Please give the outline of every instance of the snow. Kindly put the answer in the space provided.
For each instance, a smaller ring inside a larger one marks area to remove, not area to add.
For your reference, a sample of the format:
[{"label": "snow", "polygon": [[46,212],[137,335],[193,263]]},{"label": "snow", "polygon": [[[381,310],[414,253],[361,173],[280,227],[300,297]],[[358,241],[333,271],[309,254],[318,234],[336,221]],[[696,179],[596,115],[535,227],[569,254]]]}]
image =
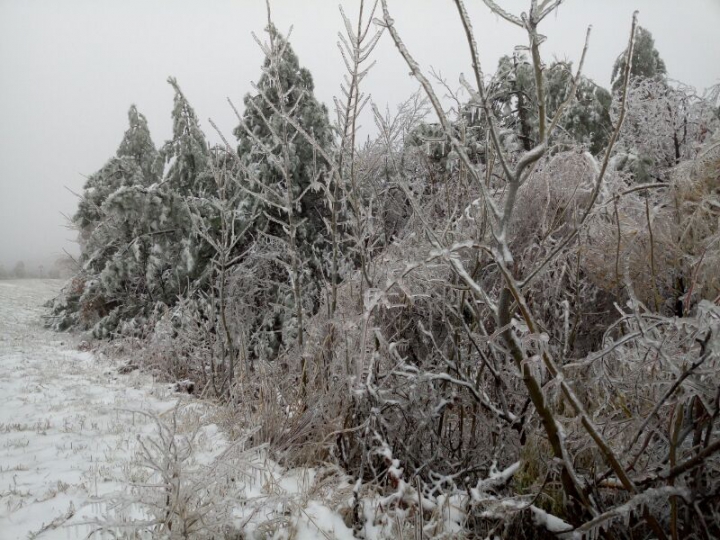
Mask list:
[{"label": "snow", "polygon": [[493,462],[489,472],[488,478],[479,482],[478,485],[470,490],[471,495],[476,501],[480,501],[484,499],[489,489],[506,484],[520,468],[521,462],[517,461],[503,470],[498,470],[496,462]]},{"label": "snow", "polygon": [[573,530],[572,526],[563,520],[546,512],[541,509],[531,505],[530,508],[533,514],[533,519],[536,526],[546,528],[549,532],[557,534],[560,533],[566,533]]},{"label": "snow", "polygon": [[[147,433],[153,427],[149,419],[126,410],[140,409],[160,414],[172,408],[176,401],[165,386],[155,384],[147,376],[137,373],[120,376],[108,362],[97,361],[91,354],[76,350],[76,341],[66,334],[58,334],[42,328],[40,317],[43,312],[42,303],[57,293],[61,284],[53,280],[26,280],[22,281],[0,281],[0,392],[3,402],[0,412],[0,536],[4,540],[23,538],[44,531],[40,538],[68,538],[66,526],[91,520],[98,517],[108,496],[124,486],[124,469],[133,454],[135,436]],[[74,531],[81,537],[87,534],[87,526],[77,526]]]},{"label": "snow", "polygon": [[296,530],[295,540],[315,540],[319,538],[331,538],[334,540],[354,540],[354,536],[351,529],[345,524],[340,516],[333,512],[325,506],[315,501],[310,501],[300,516]]}]

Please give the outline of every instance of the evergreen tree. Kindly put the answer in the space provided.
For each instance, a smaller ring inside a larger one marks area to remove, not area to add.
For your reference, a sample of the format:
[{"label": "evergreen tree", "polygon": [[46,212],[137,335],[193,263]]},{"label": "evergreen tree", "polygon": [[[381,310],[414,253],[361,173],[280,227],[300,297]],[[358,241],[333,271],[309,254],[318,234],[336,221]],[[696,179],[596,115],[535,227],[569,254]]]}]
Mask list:
[{"label": "evergreen tree", "polygon": [[167,141],[160,152],[161,158],[167,168],[165,175],[165,180],[170,183],[175,191],[184,195],[204,193],[212,189],[212,176],[208,170],[209,151],[205,136],[200,127],[196,114],[180,88],[175,78],[171,77],[167,81],[175,90],[174,105],[172,113],[173,127],[173,135],[171,140]]},{"label": "evergreen tree", "polygon": [[[611,93],[582,75],[575,90],[575,97],[565,111],[559,124],[560,130],[568,137],[575,142],[587,145],[591,153],[597,155],[605,149],[612,131],[612,122],[610,116],[612,98]],[[549,114],[553,115],[569,97],[573,82],[572,63],[559,62],[552,65],[547,74],[546,88]]]},{"label": "evergreen tree", "polygon": [[[151,139],[145,118],[132,106],[129,113],[129,126],[115,156],[87,181],[83,195],[73,222],[80,229],[82,271],[72,292],[56,303],[56,314],[60,315],[57,327],[77,326],[92,327],[97,337],[112,335],[120,325],[141,328],[145,318],[159,302],[170,306],[196,276],[197,244],[190,233],[191,225],[184,200],[177,192],[177,185],[196,186],[196,178],[190,174],[194,169],[187,166],[188,160],[179,151],[168,171],[175,174],[159,184],[160,157]],[[177,130],[180,134],[166,145],[163,150],[193,148],[184,133],[196,133],[192,128]],[[178,115],[195,118],[188,106],[175,107],[174,125],[184,125]]]},{"label": "evergreen tree", "polygon": [[[638,27],[636,33],[633,51],[631,68],[630,72],[632,80],[655,79],[653,78],[664,79],[666,72],[666,66],[655,47],[654,40],[651,33],[643,27]],[[614,64],[611,78],[613,91],[617,91],[621,87],[623,74],[626,64],[625,54],[621,54],[617,59]]]},{"label": "evergreen tree", "polygon": [[143,186],[145,179],[141,170],[133,157],[113,157],[97,172],[88,177],[76,214],[72,217],[72,224],[79,229],[81,249],[86,241],[103,219],[102,206],[108,197],[122,187]]},{"label": "evergreen tree", "polygon": [[15,277],[19,279],[22,279],[26,277],[27,273],[25,265],[26,264],[22,261],[18,261],[15,266],[13,272]]},{"label": "evergreen tree", "polygon": [[[325,148],[329,148],[332,136],[327,108],[314,97],[314,84],[310,71],[300,66],[298,58],[287,40],[272,25],[267,29],[271,42],[270,49],[265,50],[266,55],[262,68],[263,72],[256,86],[258,93],[246,95],[244,99],[245,109],[241,125],[233,131],[238,140],[238,153],[246,165],[252,169],[256,186],[252,189],[269,188],[276,195],[268,201],[282,207],[282,195],[286,181],[290,180],[292,195],[299,205],[295,217],[306,222],[299,228],[300,240],[313,243],[323,230],[322,218],[326,213],[322,192],[311,187],[324,164],[311,145],[284,116],[290,117]],[[272,218],[284,220],[283,214],[270,204],[266,204],[265,212],[271,219],[265,218],[265,227],[277,234],[277,227],[272,225]],[[287,149],[288,155],[290,179],[286,179],[279,166]]]},{"label": "evergreen tree", "polygon": [[161,175],[162,171],[158,171],[158,160],[159,154],[152,140],[145,116],[139,113],[135,105],[131,105],[128,113],[129,123],[129,127],[125,134],[116,154],[118,158],[128,157],[133,159],[140,168],[143,175],[144,185],[150,185],[158,180]]},{"label": "evergreen tree", "polygon": [[[520,149],[527,151],[536,146],[539,130],[536,84],[532,65],[524,54],[513,55],[500,58],[497,71],[488,89],[493,98],[492,105],[496,117],[505,129],[500,132],[508,151]],[[581,76],[570,104],[564,111],[554,135],[555,142],[585,144],[592,154],[599,154],[606,146],[613,127],[610,114],[612,95],[587,77]],[[477,105],[471,102],[461,109],[461,120],[453,125],[457,137],[465,142],[466,152],[476,161],[484,160],[487,127],[485,118]],[[568,99],[573,86],[574,75],[571,62],[553,62],[543,73],[547,115],[551,118]],[[429,158],[443,167],[451,149],[450,141],[444,136],[439,125],[421,123],[409,133],[408,141],[411,145],[424,147]]]},{"label": "evergreen tree", "polygon": [[119,146],[115,157],[110,159],[99,171],[89,177],[85,185],[79,208],[72,220],[73,224],[80,230],[81,244],[86,240],[101,218],[100,208],[107,198],[118,189],[122,187],[151,185],[159,179],[157,168],[158,153],[150,135],[146,119],[137,109],[135,105],[131,105],[128,113],[129,125]]},{"label": "evergreen tree", "polygon": [[313,94],[314,84],[310,72],[300,66],[298,58],[285,38],[270,24],[267,29],[271,43],[263,48],[266,56],[262,68],[263,72],[256,86],[258,93],[244,97],[245,110],[240,123],[234,132],[238,140],[238,151],[247,175],[248,191],[258,199],[257,230],[267,241],[265,246],[283,246],[271,256],[276,262],[272,290],[263,292],[274,299],[255,326],[264,329],[254,347],[258,355],[275,356],[283,345],[288,346],[294,342],[302,348],[304,311],[314,312],[318,306],[320,291],[318,284],[322,282],[329,249],[325,224],[329,212],[319,182],[326,165],[306,137],[295,128],[296,124],[324,148],[329,148],[332,140],[331,128],[326,107],[318,102]]},{"label": "evergreen tree", "polygon": [[[535,82],[532,65],[524,55],[503,56],[499,61],[498,68],[491,89],[497,97],[494,104],[495,110],[503,125],[512,129],[525,151],[530,150],[535,144],[538,121],[535,112],[537,110]],[[484,116],[481,121],[485,121]]]},{"label": "evergreen tree", "polygon": [[173,137],[165,143],[159,153],[159,159],[164,164],[165,172],[162,184],[152,191],[144,194],[146,201],[137,201],[138,207],[144,207],[148,215],[155,217],[148,225],[147,239],[148,263],[144,274],[154,298],[169,305],[191,284],[195,287],[207,286],[209,260],[211,256],[209,248],[193,229],[192,218],[188,205],[188,198],[213,196],[216,188],[209,166],[210,155],[206,138],[200,127],[197,115],[174,77],[167,80],[175,92],[172,114]]},{"label": "evergreen tree", "polygon": [[[119,321],[119,313],[114,313],[122,304],[134,312],[132,296],[139,289],[139,284],[128,279],[128,275],[137,275],[136,265],[143,264],[142,252],[134,251],[137,256],[134,261],[128,254],[129,245],[136,234],[137,209],[131,201],[122,206],[120,202],[143,187],[145,180],[140,167],[132,157],[112,157],[101,169],[89,177],[77,212],[71,221],[78,228],[81,251],[80,259],[81,271],[53,304],[53,327],[62,330],[72,327],[89,328],[95,325],[96,335],[103,336],[114,330]],[[131,300],[128,304],[123,302],[129,295]],[[112,314],[112,323],[108,325],[108,317]]]},{"label": "evergreen tree", "polygon": [[[527,151],[536,144],[538,127],[536,86],[532,65],[524,55],[501,58],[492,88],[492,94],[497,96],[494,104],[497,114],[502,120],[504,125],[513,129],[523,148]],[[586,77],[581,76],[571,103],[564,112],[559,124],[559,130],[554,136],[558,139],[587,145],[592,154],[597,154],[604,149],[611,133],[612,125],[609,113],[612,99],[610,93]],[[548,116],[552,117],[568,98],[573,86],[573,77],[572,62],[554,62],[543,72]]]}]

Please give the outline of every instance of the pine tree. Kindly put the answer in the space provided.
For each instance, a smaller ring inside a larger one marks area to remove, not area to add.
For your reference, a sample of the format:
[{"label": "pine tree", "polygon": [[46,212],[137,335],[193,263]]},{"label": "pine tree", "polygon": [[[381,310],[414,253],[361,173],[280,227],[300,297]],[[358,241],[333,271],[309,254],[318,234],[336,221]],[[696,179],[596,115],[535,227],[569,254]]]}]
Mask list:
[{"label": "pine tree", "polygon": [[[559,124],[560,131],[577,143],[586,144],[592,154],[597,155],[605,149],[612,131],[612,122],[610,116],[612,96],[607,90],[582,75],[576,87],[574,98],[565,111]],[[553,115],[569,97],[573,82],[572,63],[558,62],[551,65],[547,73],[546,89],[549,115]]]},{"label": "pine tree", "polygon": [[129,126],[119,147],[116,154],[118,158],[128,157],[133,159],[140,168],[142,172],[145,186],[158,181],[162,171],[158,171],[158,160],[159,154],[152,140],[145,116],[139,113],[135,105],[131,105],[128,114],[129,122]]},{"label": "pine tree", "polygon": [[[209,151],[195,113],[173,78],[168,80],[175,91],[173,114],[173,136],[158,153],[152,141],[145,118],[133,105],[129,113],[129,126],[115,156],[103,168],[88,179],[84,195],[74,221],[81,231],[82,246],[83,284],[79,298],[65,307],[65,311],[77,310],[71,324],[94,325],[93,332],[98,337],[108,337],[122,327],[129,331],[140,331],[147,316],[159,305],[173,305],[189,286],[207,287],[210,255],[208,246],[194,231],[186,198],[212,194],[214,183],[208,167]],[[160,182],[164,164],[168,167]],[[83,313],[84,322],[77,316],[77,312]]]},{"label": "pine tree", "polygon": [[83,192],[76,214],[72,217],[72,223],[79,231],[79,237],[81,248],[103,219],[102,206],[110,195],[122,187],[141,186],[145,183],[142,171],[133,158],[127,157],[113,157],[97,172],[88,177]]},{"label": "pine tree", "polygon": [[192,284],[193,287],[207,287],[209,260],[211,256],[209,246],[195,233],[188,203],[189,198],[211,196],[215,193],[216,189],[209,166],[210,154],[205,136],[200,127],[197,115],[174,77],[169,77],[168,81],[175,93],[172,113],[173,137],[165,143],[159,153],[159,162],[164,165],[165,171],[161,185],[145,194],[146,200],[136,204],[145,206],[148,215],[155,217],[148,225],[147,239],[148,263],[144,273],[154,300],[163,302],[169,305]]},{"label": "pine tree", "polygon": [[81,244],[86,240],[101,219],[100,208],[107,198],[121,187],[140,186],[150,185],[158,180],[157,163],[158,153],[150,135],[146,119],[137,109],[135,105],[131,105],[128,112],[129,126],[125,133],[116,153],[116,157],[112,158],[97,172],[90,176],[86,182],[78,210],[72,220],[73,224],[79,229]]},{"label": "pine tree", "polygon": [[[55,312],[61,316],[57,326],[92,326],[96,337],[108,337],[121,325],[141,327],[143,318],[149,314],[157,303],[172,304],[196,272],[197,248],[189,232],[191,227],[185,204],[179,194],[172,180],[160,183],[161,160],[151,138],[145,117],[132,105],[128,114],[129,126],[114,157],[97,172],[89,177],[79,207],[73,221],[80,231],[82,273],[77,279],[74,291],[57,302]],[[178,166],[169,170],[189,185],[194,185],[196,179],[187,174],[186,160],[181,156],[173,161]],[[166,147],[185,148],[183,144],[172,145],[173,140]],[[182,111],[187,111],[187,107],[178,107]]]},{"label": "pine tree", "polygon": [[128,254],[128,248],[136,234],[139,215],[135,201],[127,201],[130,196],[143,188],[145,180],[141,169],[133,157],[112,157],[101,169],[89,177],[77,212],[73,218],[73,224],[78,228],[81,251],[80,259],[81,271],[74,281],[74,286],[67,290],[54,302],[55,328],[63,329],[74,326],[85,328],[96,326],[95,336],[104,336],[113,331],[119,322],[118,314],[114,313],[110,325],[108,316],[122,304],[126,296],[136,293],[140,284],[128,277],[137,274],[136,266],[143,263],[142,254],[136,250],[137,257],[133,259]]},{"label": "pine tree", "polygon": [[[272,190],[275,195],[269,202],[283,206],[282,195],[286,181],[290,180],[292,195],[297,202],[296,218],[305,222],[299,229],[300,241],[313,242],[323,229],[322,218],[326,212],[322,193],[312,188],[311,184],[316,180],[323,163],[310,144],[284,116],[292,118],[323,147],[329,148],[332,136],[327,108],[314,97],[314,82],[309,71],[299,65],[299,60],[287,40],[271,25],[267,30],[270,37],[270,48],[265,48],[266,57],[262,68],[263,72],[256,86],[258,93],[244,97],[245,110],[241,125],[233,131],[238,140],[238,153],[247,166],[253,169],[256,186]],[[271,217],[264,224],[271,230],[278,229],[271,224],[272,218],[284,219],[282,214],[271,204],[266,204],[265,212]],[[288,152],[290,178],[286,179],[279,166],[286,148]]]},{"label": "pine tree", "polygon": [[174,105],[172,113],[173,127],[173,138],[166,142],[160,153],[162,159],[167,169],[165,176],[165,180],[170,183],[177,192],[183,194],[199,194],[212,189],[212,176],[208,170],[209,151],[205,136],[200,128],[197,116],[178,84],[175,78],[171,77],[167,81],[175,90]]},{"label": "pine tree", "polygon": [[295,343],[302,349],[305,311],[316,312],[329,246],[324,219],[329,215],[319,181],[326,166],[314,147],[295,126],[299,127],[323,148],[329,148],[332,136],[327,109],[314,98],[314,84],[310,72],[300,66],[298,58],[288,42],[271,23],[267,29],[271,43],[262,46],[265,56],[261,76],[256,86],[257,94],[244,96],[245,111],[234,133],[238,140],[238,153],[244,165],[249,192],[258,199],[257,231],[267,240],[266,246],[283,246],[271,256],[276,262],[273,290],[268,293],[275,299],[258,324],[264,331],[255,348],[258,355],[275,357],[282,347]]},{"label": "pine tree", "polygon": [[[510,57],[506,56],[500,59],[498,68],[491,90],[497,97],[494,104],[497,114],[505,126],[512,128],[526,152],[537,143],[538,120],[537,115],[535,80],[531,64],[525,56],[521,54]],[[587,145],[593,155],[601,152],[606,146],[612,127],[610,116],[611,96],[609,92],[586,77],[580,76],[573,100],[562,116],[556,138]],[[572,62],[553,62],[543,72],[548,117],[552,117],[568,98],[573,85]]]},{"label": "pine tree", "polygon": [[[537,144],[539,126],[536,85],[532,64],[523,53],[512,56],[503,56],[499,61],[496,73],[488,88],[495,116],[503,128],[501,136],[509,151],[528,151]],[[572,100],[563,113],[554,136],[557,143],[586,145],[592,154],[598,154],[606,147],[612,128],[610,113],[612,97],[609,92],[588,78],[581,75]],[[457,137],[465,142],[466,152],[476,161],[484,160],[487,127],[485,118],[476,103],[470,102],[461,109],[461,121],[453,125]],[[546,114],[551,118],[570,97],[574,78],[572,63],[556,61],[549,65],[543,72],[545,95]],[[412,130],[408,140],[410,144],[425,147],[427,155],[435,162],[443,165],[450,153],[451,143],[443,135],[439,124],[420,124]]]},{"label": "pine tree", "polygon": [[[631,84],[639,80],[659,78],[657,79],[664,79],[666,72],[666,66],[659,53],[655,47],[654,40],[651,33],[643,27],[638,27],[633,51],[631,68],[630,72],[631,76]],[[614,64],[611,78],[613,91],[617,91],[620,87],[622,83],[622,77],[626,64],[625,54],[621,54],[617,59]]]}]

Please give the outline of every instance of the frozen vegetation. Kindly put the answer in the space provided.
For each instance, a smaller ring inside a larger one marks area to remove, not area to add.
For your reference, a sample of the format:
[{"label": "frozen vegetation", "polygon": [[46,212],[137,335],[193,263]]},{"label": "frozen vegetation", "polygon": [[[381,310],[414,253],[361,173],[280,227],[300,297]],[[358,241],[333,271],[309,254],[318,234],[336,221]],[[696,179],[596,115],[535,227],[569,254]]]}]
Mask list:
[{"label": "frozen vegetation", "polygon": [[[634,17],[621,41],[608,90],[586,77],[581,69],[591,43],[589,29],[578,63],[543,60],[544,20],[562,16],[561,0],[529,0],[525,13],[511,13],[486,0],[487,13],[522,31],[526,39],[493,69],[479,64],[479,43],[462,0],[447,3],[467,44],[468,70],[459,81],[444,81],[423,68],[402,40],[409,21],[393,21],[391,2],[360,2],[354,14],[342,12],[339,47],[346,67],[332,113],[315,98],[313,78],[271,19],[257,41],[265,57],[251,93],[227,108],[237,123],[232,136],[202,122],[176,79],[168,79],[173,96],[171,139],[156,148],[143,114],[133,105],[117,153],[88,179],[73,221],[82,250],[74,276],[48,306],[45,321],[58,335],[8,319],[11,338],[2,364],[13,406],[3,409],[7,523],[32,530],[83,522],[84,531],[163,538],[527,538],[708,539],[720,535],[720,86],[700,93],[671,79],[651,34]],[[421,90],[393,111],[378,108],[363,87],[379,39],[392,41]],[[41,294],[12,281],[4,285],[12,316],[37,317],[21,296]],[[363,113],[375,122],[373,137],[358,141],[358,120]],[[224,144],[209,146],[204,130],[213,129]],[[85,339],[93,355],[76,352],[75,339]]]}]

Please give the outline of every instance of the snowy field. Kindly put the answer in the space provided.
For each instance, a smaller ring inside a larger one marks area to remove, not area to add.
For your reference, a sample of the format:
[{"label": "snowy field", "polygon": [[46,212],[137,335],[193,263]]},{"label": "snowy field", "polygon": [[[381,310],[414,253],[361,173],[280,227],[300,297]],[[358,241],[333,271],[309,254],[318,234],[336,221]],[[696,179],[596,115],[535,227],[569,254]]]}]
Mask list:
[{"label": "snowy field", "polygon": [[121,409],[137,409],[162,413],[173,408],[174,400],[165,388],[136,373],[119,377],[112,365],[95,361],[91,354],[77,351],[77,341],[67,334],[58,334],[44,329],[41,324],[42,304],[59,291],[60,282],[49,280],[25,280],[21,281],[0,281],[0,468],[0,539],[7,540],[19,538],[68,538],[70,529],[85,537],[84,527],[66,525],[93,520],[103,511],[102,499],[124,486],[124,470],[132,454],[135,437],[152,429],[151,420],[140,415],[125,412]]},{"label": "snowy field", "polygon": [[[173,520],[173,538],[218,538],[223,531],[241,529],[247,538],[291,538],[301,540],[316,538],[353,539],[353,534],[339,514],[352,501],[353,482],[334,471],[296,470],[285,471],[265,457],[262,448],[243,449],[242,441],[229,444],[216,424],[221,413],[210,405],[170,391],[168,384],[157,384],[147,375],[136,372],[120,376],[114,363],[78,349],[79,339],[71,335],[54,333],[42,327],[43,303],[58,291],[62,283],[51,280],[0,281],[0,491],[0,540],[35,538],[155,538],[167,536],[158,532],[158,522]],[[391,524],[372,517],[377,501],[364,501],[366,521],[361,536],[379,539]],[[180,525],[187,530],[179,535]]]}]

